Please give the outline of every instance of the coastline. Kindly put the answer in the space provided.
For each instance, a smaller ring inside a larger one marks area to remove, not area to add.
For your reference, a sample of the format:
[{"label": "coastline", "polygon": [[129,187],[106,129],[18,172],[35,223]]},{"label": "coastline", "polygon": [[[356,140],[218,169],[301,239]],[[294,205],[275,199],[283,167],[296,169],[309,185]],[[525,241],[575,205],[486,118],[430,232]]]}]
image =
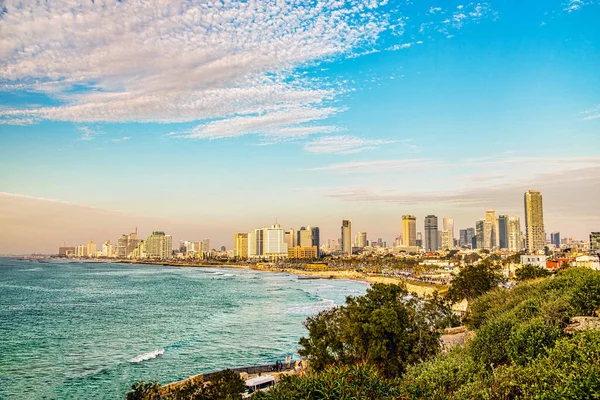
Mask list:
[{"label": "coastline", "polygon": [[370,285],[374,283],[393,284],[404,284],[409,292],[413,292],[420,296],[430,295],[437,291],[440,293],[446,292],[447,287],[432,284],[411,282],[404,278],[379,274],[370,274],[353,270],[309,270],[291,267],[275,267],[268,265],[257,264],[211,263],[176,262],[170,261],[152,261],[116,260],[112,261],[106,260],[106,262],[137,264],[145,264],[178,267],[215,268],[226,268],[249,269],[260,271],[286,273],[299,276],[309,276],[315,279],[344,279],[363,282]]}]

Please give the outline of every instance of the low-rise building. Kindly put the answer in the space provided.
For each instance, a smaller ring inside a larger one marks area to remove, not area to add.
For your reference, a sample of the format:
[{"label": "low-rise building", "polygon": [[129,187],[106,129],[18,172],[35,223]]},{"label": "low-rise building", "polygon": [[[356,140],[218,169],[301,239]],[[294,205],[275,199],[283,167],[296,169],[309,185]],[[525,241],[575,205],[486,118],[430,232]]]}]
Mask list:
[{"label": "low-rise building", "polygon": [[546,268],[546,265],[547,257],[542,255],[521,255],[521,264],[526,265],[530,265],[537,266],[542,268]]},{"label": "low-rise building", "polygon": [[288,259],[314,259],[318,258],[318,247],[314,246],[306,247],[296,246],[288,249]]}]

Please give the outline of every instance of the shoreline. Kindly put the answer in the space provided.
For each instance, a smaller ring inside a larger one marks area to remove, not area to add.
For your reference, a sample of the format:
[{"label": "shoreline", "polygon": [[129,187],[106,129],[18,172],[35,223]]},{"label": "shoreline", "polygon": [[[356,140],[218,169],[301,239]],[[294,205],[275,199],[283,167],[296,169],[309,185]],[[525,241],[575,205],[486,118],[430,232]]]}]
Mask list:
[{"label": "shoreline", "polygon": [[308,270],[300,268],[290,267],[275,267],[267,265],[256,264],[216,263],[206,263],[163,261],[131,260],[120,260],[98,259],[91,262],[102,262],[130,264],[153,265],[158,265],[174,267],[199,268],[223,268],[246,269],[278,273],[287,273],[292,275],[312,277],[310,279],[343,279],[363,282],[369,285],[374,283],[393,284],[404,284],[409,292],[413,292],[420,296],[430,295],[437,291],[440,293],[446,292],[448,288],[444,286],[424,283],[415,283],[401,277],[378,274],[372,274],[350,270]]}]

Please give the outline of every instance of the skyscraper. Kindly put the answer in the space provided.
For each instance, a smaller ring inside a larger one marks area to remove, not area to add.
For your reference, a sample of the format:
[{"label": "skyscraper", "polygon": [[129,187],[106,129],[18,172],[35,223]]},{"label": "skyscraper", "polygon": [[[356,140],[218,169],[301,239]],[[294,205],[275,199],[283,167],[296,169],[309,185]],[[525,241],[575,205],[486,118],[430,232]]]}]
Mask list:
[{"label": "skyscraper", "polygon": [[498,248],[499,244],[499,233],[498,220],[496,216],[496,212],[493,210],[486,210],[486,215],[484,229],[484,248],[491,249]]},{"label": "skyscraper", "polygon": [[248,233],[234,233],[234,256],[239,259],[244,259],[248,258]]},{"label": "skyscraper", "polygon": [[558,248],[560,248],[560,243],[561,245],[560,238],[560,232],[552,232],[551,235],[551,243],[555,245]]},{"label": "skyscraper", "polygon": [[352,254],[352,241],[351,224],[351,220],[343,220],[341,230],[341,244],[342,252],[349,255]]},{"label": "skyscraper", "polygon": [[506,215],[502,214],[503,215],[499,215],[498,219],[499,237],[499,246],[497,246],[501,249],[507,249],[508,247],[508,218],[510,218]]},{"label": "skyscraper", "polygon": [[424,221],[425,241],[425,249],[428,251],[436,251],[439,249],[438,242],[438,220],[437,216],[433,215],[426,216]]},{"label": "skyscraper", "polygon": [[476,233],[475,238],[476,248],[481,249],[479,248],[484,248],[485,244],[485,229],[486,221],[484,220],[480,220],[476,221]]},{"label": "skyscraper", "polygon": [[297,245],[300,247],[311,247],[312,245],[312,231],[309,226],[309,229],[304,228],[306,227],[301,227],[299,231],[298,232]]},{"label": "skyscraper", "polygon": [[309,226],[310,231],[311,229],[312,235],[312,246],[315,246],[317,249],[317,257],[320,257],[320,231],[319,227],[311,227]]},{"label": "skyscraper", "polygon": [[520,221],[518,217],[514,216],[509,216],[507,219],[507,247],[509,251],[517,252],[521,250],[521,242]]},{"label": "skyscraper", "polygon": [[287,244],[284,240],[284,232],[279,224],[275,224],[270,227],[264,229],[264,256],[270,259],[279,259],[288,257],[288,249]]},{"label": "skyscraper", "polygon": [[402,244],[405,246],[416,246],[417,237],[416,236],[416,217],[412,215],[402,215]]},{"label": "skyscraper", "polygon": [[475,229],[473,228],[467,228],[465,229],[461,229],[460,232],[459,242],[459,246],[474,247],[472,244],[473,240],[473,238],[475,235]]},{"label": "skyscraper", "polygon": [[593,252],[594,251],[600,250],[600,232],[591,232],[589,236],[590,244],[590,248]]},{"label": "skyscraper", "polygon": [[524,196],[525,219],[526,229],[526,235],[527,247],[530,252],[534,252],[539,250],[543,250],[545,246],[545,235],[543,217],[543,209],[542,196],[540,192],[532,190],[529,190]]},{"label": "skyscraper", "polygon": [[145,243],[146,251],[146,255],[148,258],[152,258],[164,260],[170,258],[172,250],[172,237],[168,235],[161,231],[154,231],[147,239]]},{"label": "skyscraper", "polygon": [[135,233],[131,233],[128,235],[124,234],[118,239],[117,250],[117,256],[120,258],[128,258],[131,254],[138,246],[140,239],[137,238],[137,228]]},{"label": "skyscraper", "polygon": [[290,230],[284,232],[284,240],[288,246],[288,249],[295,247],[296,247],[297,243],[297,233],[294,229],[290,229]]},{"label": "skyscraper", "polygon": [[367,246],[368,245],[367,238],[367,233],[365,232],[358,232],[356,236],[356,247],[360,247],[362,248]]}]

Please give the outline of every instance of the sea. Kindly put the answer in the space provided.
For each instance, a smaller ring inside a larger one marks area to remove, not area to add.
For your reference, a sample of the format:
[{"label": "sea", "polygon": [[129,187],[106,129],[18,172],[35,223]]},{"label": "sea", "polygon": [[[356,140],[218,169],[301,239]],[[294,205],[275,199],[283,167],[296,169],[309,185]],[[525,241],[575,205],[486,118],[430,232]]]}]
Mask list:
[{"label": "sea", "polygon": [[162,385],[200,373],[235,367],[257,365],[282,361],[288,356],[297,359],[298,340],[307,333],[303,323],[309,316],[344,302],[346,297],[363,295],[368,287],[365,283],[343,280],[299,280],[296,275],[231,268],[199,268],[57,260],[36,261],[0,258],[0,399],[122,399],[135,381],[157,379]]}]

